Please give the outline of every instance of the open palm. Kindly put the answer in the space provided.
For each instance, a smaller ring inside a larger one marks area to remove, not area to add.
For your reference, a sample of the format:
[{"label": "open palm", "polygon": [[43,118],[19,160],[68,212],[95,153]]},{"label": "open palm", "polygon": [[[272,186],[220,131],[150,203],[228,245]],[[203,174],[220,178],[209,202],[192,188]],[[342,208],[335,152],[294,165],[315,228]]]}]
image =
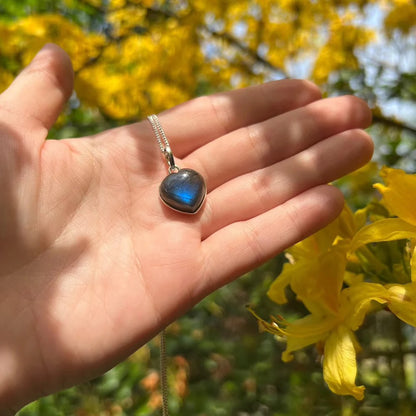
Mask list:
[{"label": "open palm", "polygon": [[197,99],[163,113],[159,117],[169,139],[179,166],[193,168],[206,177],[208,194],[205,206],[194,217],[169,210],[158,198],[158,186],[168,172],[148,120],[112,130],[88,138],[45,141],[48,129],[54,122],[72,89],[72,69],[67,55],[55,45],[48,45],[0,98],[0,287],[2,295],[0,301],[0,414],[11,413],[30,400],[96,376],[124,358],[206,295],[328,223],[338,214],[342,206],[342,195],[327,183],[361,166],[371,157],[372,143],[361,129],[368,125],[370,116],[367,105],[352,96],[320,100],[318,89],[308,82],[288,80]]}]

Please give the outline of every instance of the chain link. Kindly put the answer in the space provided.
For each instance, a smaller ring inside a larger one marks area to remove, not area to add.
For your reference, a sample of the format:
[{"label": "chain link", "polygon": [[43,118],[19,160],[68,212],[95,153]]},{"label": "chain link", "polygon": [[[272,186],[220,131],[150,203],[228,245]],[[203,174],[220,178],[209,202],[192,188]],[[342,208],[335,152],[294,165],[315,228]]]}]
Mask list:
[{"label": "chain link", "polygon": [[162,416],[169,416],[168,409],[168,402],[169,390],[167,376],[167,365],[166,342],[166,337],[165,330],[162,330],[160,334],[160,382],[162,398]]},{"label": "chain link", "polygon": [[154,114],[147,117],[150,122],[158,143],[161,151],[165,157],[168,164],[169,173],[179,172],[179,167],[175,163],[173,154],[170,148],[170,144],[157,116]]},{"label": "chain link", "polygon": [[163,129],[158,118],[155,114],[151,114],[153,115],[148,116],[148,120],[149,120],[151,124],[157,140],[160,148],[163,154],[166,150],[166,149],[170,148],[169,142]]}]

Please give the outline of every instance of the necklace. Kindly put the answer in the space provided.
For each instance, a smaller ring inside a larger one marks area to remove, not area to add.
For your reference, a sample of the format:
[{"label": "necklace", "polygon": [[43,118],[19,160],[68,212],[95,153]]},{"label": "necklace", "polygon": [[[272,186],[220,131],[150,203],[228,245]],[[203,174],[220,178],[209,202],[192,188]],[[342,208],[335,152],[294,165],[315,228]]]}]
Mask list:
[{"label": "necklace", "polygon": [[202,206],[205,200],[207,191],[205,182],[203,178],[199,173],[192,169],[185,168],[181,169],[176,165],[173,154],[171,150],[169,142],[157,116],[153,114],[148,117],[155,135],[161,151],[167,161],[169,173],[161,183],[159,189],[159,194],[161,199],[165,205],[174,210],[183,213],[190,214],[194,214],[198,212]]},{"label": "necklace", "polygon": [[160,385],[162,397],[162,416],[169,416],[168,397],[169,399],[169,389],[167,377],[167,364],[166,341],[166,334],[164,329],[160,333],[160,347],[159,351],[160,357]]}]

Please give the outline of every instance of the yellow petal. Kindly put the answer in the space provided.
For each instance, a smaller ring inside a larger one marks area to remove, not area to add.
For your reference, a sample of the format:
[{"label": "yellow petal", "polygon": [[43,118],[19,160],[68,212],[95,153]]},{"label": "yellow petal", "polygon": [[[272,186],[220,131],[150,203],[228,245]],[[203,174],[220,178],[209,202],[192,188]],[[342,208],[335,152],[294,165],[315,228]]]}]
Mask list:
[{"label": "yellow petal", "polygon": [[357,226],[357,222],[356,215],[352,213],[351,209],[345,204],[343,210],[338,218],[338,226],[337,235],[344,239],[351,239],[354,235],[356,231]]},{"label": "yellow petal", "polygon": [[301,262],[293,264],[287,263],[284,264],[283,269],[280,275],[274,280],[269,289],[267,293],[268,297],[273,301],[278,304],[283,304],[287,302],[285,291],[286,287],[290,285],[292,278],[298,274],[304,274],[306,265]]},{"label": "yellow petal", "polygon": [[354,216],[350,209],[347,205],[344,205],[343,211],[341,213],[335,220],[324,228],[293,246],[288,251],[296,261],[309,257],[323,253],[330,249],[336,239],[351,239],[354,234],[356,229]]},{"label": "yellow petal", "polygon": [[303,304],[306,308],[312,315],[324,317],[329,316],[335,316],[338,311],[338,309],[335,314],[335,312],[331,311],[328,314],[328,309],[320,299],[315,300],[309,299],[305,299],[305,298],[301,300]]},{"label": "yellow petal", "polygon": [[412,283],[414,282],[404,285],[392,285],[388,287],[389,299],[389,309],[400,319],[408,324],[416,327],[416,283]]},{"label": "yellow petal", "polygon": [[287,347],[282,356],[283,361],[287,362],[293,359],[292,352],[303,348],[309,345],[315,344],[320,341],[325,339],[331,329],[337,325],[337,319],[334,317],[325,317],[313,315],[309,315],[291,323],[289,323],[283,331],[287,341]]},{"label": "yellow petal", "polygon": [[352,286],[362,282],[364,281],[364,275],[360,274],[353,273],[348,271],[347,270],[344,274],[344,281],[348,286]]},{"label": "yellow petal", "polygon": [[287,302],[285,291],[289,285],[298,297],[312,313],[329,313],[336,314],[339,307],[339,294],[342,286],[346,262],[346,253],[356,228],[354,216],[348,206],[344,204],[344,209],[338,218],[326,227],[292,247],[288,251],[292,259],[291,263],[285,265],[281,274],[272,284],[268,292],[270,299],[279,304]]},{"label": "yellow petal", "polygon": [[270,299],[279,304],[287,302],[285,290],[289,284],[298,297],[312,313],[329,313],[336,314],[339,308],[339,296],[342,286],[346,262],[346,249],[344,244],[339,244],[322,253],[310,254],[293,264],[286,263],[281,274],[272,284],[268,292]]},{"label": "yellow petal", "polygon": [[[416,245],[415,245],[412,251],[411,260],[410,259],[411,271],[411,278],[412,282],[416,282]],[[412,241],[412,244],[414,244],[414,241]]]},{"label": "yellow petal", "polygon": [[366,207],[355,211],[354,214],[354,220],[356,225],[356,229],[360,229],[360,228],[364,227],[367,221],[368,211],[368,207]]},{"label": "yellow petal", "polygon": [[260,330],[269,332],[279,337],[284,337],[287,342],[287,347],[282,356],[282,360],[286,362],[293,360],[293,352],[323,340],[327,337],[329,331],[337,325],[337,321],[335,317],[326,318],[321,315],[308,315],[305,317],[289,323],[285,323],[284,326],[280,326],[275,319],[272,318],[272,322],[268,322],[259,317],[251,307],[248,307],[248,309],[258,321],[259,327]]},{"label": "yellow petal", "polygon": [[414,202],[416,198],[416,175],[408,174],[401,170],[383,167],[380,173],[385,183],[385,186],[380,184],[373,185],[383,194],[383,202],[390,212],[395,215],[412,224],[416,225],[416,212],[414,208]]},{"label": "yellow petal", "polygon": [[292,277],[291,287],[301,301],[306,305],[310,301],[316,304],[320,304],[323,309],[330,313],[336,314],[339,308],[339,297],[343,282],[346,263],[346,249],[341,246],[335,246],[321,255],[310,258],[303,274],[299,273]]},{"label": "yellow petal", "polygon": [[388,291],[384,285],[373,283],[361,282],[343,290],[341,294],[341,312],[344,317],[344,322],[346,326],[352,330],[358,329],[362,324],[366,315],[376,307],[380,307],[375,303],[382,304],[387,304],[389,297]]},{"label": "yellow petal", "polygon": [[325,343],[323,368],[324,378],[331,391],[339,395],[351,395],[361,401],[364,397],[365,386],[356,386],[355,381],[357,372],[356,353],[356,348],[357,342],[355,338],[354,333],[343,325],[339,325],[330,334]]},{"label": "yellow petal", "polygon": [[409,223],[399,218],[389,218],[380,220],[366,226],[357,232],[352,241],[350,251],[352,253],[360,247],[366,244],[374,242],[399,240],[400,239],[416,238],[416,226]]}]

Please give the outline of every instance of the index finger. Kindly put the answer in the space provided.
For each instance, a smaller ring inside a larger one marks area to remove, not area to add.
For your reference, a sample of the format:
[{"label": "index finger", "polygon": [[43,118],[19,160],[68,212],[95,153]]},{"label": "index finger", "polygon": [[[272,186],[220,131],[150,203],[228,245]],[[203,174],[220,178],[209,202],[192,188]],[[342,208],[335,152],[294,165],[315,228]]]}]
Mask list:
[{"label": "index finger", "polygon": [[236,129],[266,120],[275,116],[305,105],[321,98],[321,94],[317,86],[307,80],[293,80],[274,81],[259,85],[223,93],[219,93],[194,99],[164,112],[159,115],[160,121],[171,144],[174,154],[181,158],[203,145]]}]

